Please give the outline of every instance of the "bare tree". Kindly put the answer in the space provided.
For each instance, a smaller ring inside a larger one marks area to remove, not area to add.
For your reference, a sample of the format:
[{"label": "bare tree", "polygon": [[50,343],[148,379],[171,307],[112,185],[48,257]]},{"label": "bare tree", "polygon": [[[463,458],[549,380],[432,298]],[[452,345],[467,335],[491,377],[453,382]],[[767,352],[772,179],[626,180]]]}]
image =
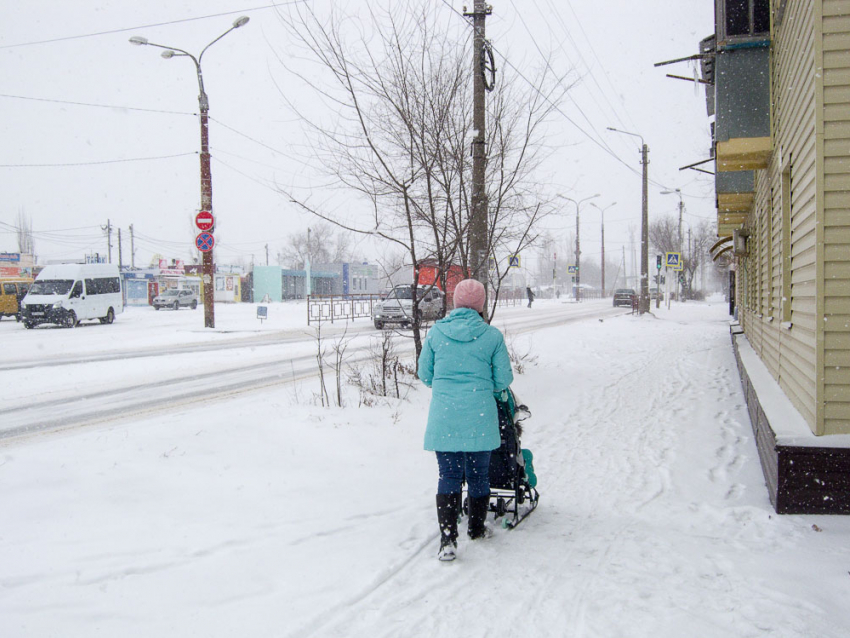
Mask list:
[{"label": "bare tree", "polygon": [[[694,291],[694,279],[697,272],[709,257],[708,250],[716,238],[716,230],[713,222],[705,220],[695,226],[683,229],[682,245],[681,247],[685,285],[689,295]],[[668,215],[649,224],[649,237],[651,246],[661,255],[667,252],[680,252],[678,219]]]},{"label": "bare tree", "polygon": [[653,250],[658,254],[663,254],[667,252],[678,252],[680,247],[679,244],[679,228],[677,219],[673,216],[668,215],[650,222],[648,230],[649,242]]},{"label": "bare tree", "polygon": [[308,258],[312,264],[323,264],[349,261],[351,257],[350,240],[350,235],[338,231],[332,224],[319,222],[311,226],[310,230],[289,235],[286,243],[278,253],[278,265],[285,265],[295,268],[303,268]]},{"label": "bare tree", "polygon": [[[710,259],[709,249],[716,240],[716,225],[713,221],[703,220],[698,224],[688,229],[688,239],[684,267],[688,292],[693,295],[694,287],[694,281],[697,271],[703,269],[703,265]],[[700,284],[705,285],[704,281]]]},{"label": "bare tree", "polygon": [[[413,334],[417,355],[422,345],[417,309],[423,295],[417,292],[416,266],[426,259],[438,262],[443,286],[451,264],[459,264],[467,275],[469,271],[467,232],[470,214],[471,73],[468,50],[472,32],[459,40],[444,21],[457,19],[432,2],[392,7],[382,10],[371,4],[354,20],[335,11],[322,18],[308,5],[293,4],[280,14],[298,50],[292,54],[315,62],[317,73],[306,74],[289,67],[283,54],[280,62],[321,98],[334,114],[331,122],[321,120],[314,107],[308,115],[283,94],[313,136],[313,155],[336,182],[361,196],[371,212],[369,221],[353,221],[324,211],[322,206],[290,192],[284,192],[294,204],[348,231],[376,236],[402,249],[412,266],[414,317]],[[506,273],[506,254],[520,251],[536,239],[534,228],[547,209],[540,204],[531,175],[546,154],[541,135],[543,123],[564,92],[562,82],[553,82],[554,91],[535,86],[523,92],[509,87],[520,84],[504,80],[488,103],[488,129],[489,251],[494,268],[491,282],[497,290]],[[551,74],[545,70],[538,77],[542,84]]]},{"label": "bare tree", "polygon": [[25,254],[34,255],[35,250],[31,219],[27,216],[21,208],[18,213],[16,232],[17,236],[18,249],[21,254]]}]

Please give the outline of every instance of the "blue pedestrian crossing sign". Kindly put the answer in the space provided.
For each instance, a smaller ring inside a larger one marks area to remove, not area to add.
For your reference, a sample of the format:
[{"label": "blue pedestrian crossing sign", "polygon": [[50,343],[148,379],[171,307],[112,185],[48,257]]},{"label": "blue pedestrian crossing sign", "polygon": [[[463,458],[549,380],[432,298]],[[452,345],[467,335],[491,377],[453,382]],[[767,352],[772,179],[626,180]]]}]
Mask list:
[{"label": "blue pedestrian crossing sign", "polygon": [[683,270],[683,261],[681,257],[681,253],[677,252],[665,252],[665,263],[667,268],[677,271]]},{"label": "blue pedestrian crossing sign", "polygon": [[521,267],[521,260],[520,255],[509,255],[509,268],[515,267],[517,268]]}]

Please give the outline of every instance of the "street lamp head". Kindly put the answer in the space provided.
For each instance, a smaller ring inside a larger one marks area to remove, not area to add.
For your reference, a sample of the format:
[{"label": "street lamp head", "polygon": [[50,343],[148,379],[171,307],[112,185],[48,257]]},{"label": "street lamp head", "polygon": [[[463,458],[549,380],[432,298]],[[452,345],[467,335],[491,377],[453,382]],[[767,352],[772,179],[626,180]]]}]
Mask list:
[{"label": "street lamp head", "polygon": [[134,36],[129,39],[129,43],[140,46],[148,44],[148,39],[140,36]]},{"label": "street lamp head", "polygon": [[239,28],[243,26],[249,22],[250,18],[247,16],[242,16],[238,18],[233,22],[233,28]]},{"label": "street lamp head", "polygon": [[162,52],[161,55],[164,59],[169,59],[173,57],[178,54],[174,51],[169,49]]}]

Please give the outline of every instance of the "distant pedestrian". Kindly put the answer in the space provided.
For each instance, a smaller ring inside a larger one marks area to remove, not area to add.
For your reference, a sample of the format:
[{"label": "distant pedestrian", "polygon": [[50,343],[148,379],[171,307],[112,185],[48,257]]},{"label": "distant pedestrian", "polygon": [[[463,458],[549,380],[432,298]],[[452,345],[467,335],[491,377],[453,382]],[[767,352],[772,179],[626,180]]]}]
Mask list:
[{"label": "distant pedestrian", "polygon": [[528,308],[532,308],[532,303],[535,297],[535,295],[530,287],[526,287],[526,292],[528,300]]},{"label": "distant pedestrian", "polygon": [[457,544],[457,523],[461,505],[462,483],[465,477],[468,487],[468,536],[474,540],[490,535],[484,523],[490,505],[489,468],[491,451],[501,446],[497,405],[494,395],[508,388],[513,379],[510,360],[501,331],[485,322],[482,315],[486,298],[484,286],[476,280],[468,279],[457,284],[454,293],[454,310],[446,317],[436,322],[428,332],[418,360],[419,380],[433,389],[424,441],[424,449],[436,452],[439,474],[436,502],[441,539],[438,557],[441,561],[455,560]]}]

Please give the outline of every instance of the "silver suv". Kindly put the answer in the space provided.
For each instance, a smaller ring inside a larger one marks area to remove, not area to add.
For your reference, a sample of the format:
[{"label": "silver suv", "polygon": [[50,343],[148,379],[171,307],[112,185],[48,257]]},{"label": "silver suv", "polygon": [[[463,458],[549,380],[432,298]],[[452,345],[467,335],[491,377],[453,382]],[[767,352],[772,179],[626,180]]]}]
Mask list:
[{"label": "silver suv", "polygon": [[188,307],[194,310],[198,305],[198,296],[190,289],[182,289],[178,290],[166,290],[153,299],[153,305],[156,311],[162,308],[170,308],[177,310],[181,307]]},{"label": "silver suv", "polygon": [[[412,285],[403,285],[394,287],[384,300],[374,305],[372,311],[372,318],[376,329],[383,329],[386,324],[398,324],[403,327],[409,327],[413,322]],[[419,311],[421,319],[426,321],[435,320],[439,318],[443,308],[444,293],[436,287],[430,289],[426,286],[417,286],[417,295],[419,299]]]}]

